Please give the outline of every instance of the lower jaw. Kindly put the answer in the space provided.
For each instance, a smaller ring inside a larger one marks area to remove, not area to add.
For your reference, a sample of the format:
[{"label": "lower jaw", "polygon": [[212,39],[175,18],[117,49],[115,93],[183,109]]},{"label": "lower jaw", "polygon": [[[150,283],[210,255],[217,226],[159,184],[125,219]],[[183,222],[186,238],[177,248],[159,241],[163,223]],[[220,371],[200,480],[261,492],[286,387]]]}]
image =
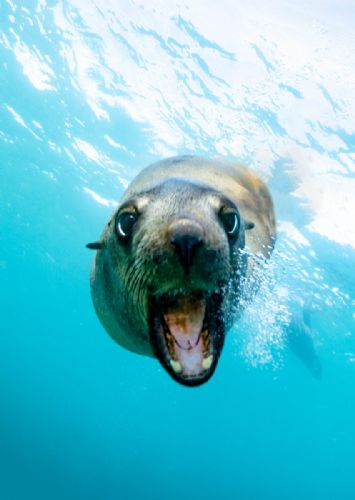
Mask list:
[{"label": "lower jaw", "polygon": [[178,373],[170,367],[166,360],[162,360],[158,358],[160,362],[169,374],[174,380],[182,385],[189,387],[195,387],[203,384],[207,382],[213,375],[216,368],[219,359],[215,356],[214,358],[215,360],[209,369],[201,373],[194,375],[186,375]]}]

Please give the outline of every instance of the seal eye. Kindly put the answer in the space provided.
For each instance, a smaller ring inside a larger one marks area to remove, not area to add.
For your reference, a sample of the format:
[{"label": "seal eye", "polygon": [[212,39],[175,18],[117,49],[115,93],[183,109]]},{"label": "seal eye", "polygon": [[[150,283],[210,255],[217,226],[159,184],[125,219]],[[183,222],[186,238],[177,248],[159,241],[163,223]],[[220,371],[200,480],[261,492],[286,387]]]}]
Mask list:
[{"label": "seal eye", "polygon": [[224,228],[226,232],[229,237],[234,237],[237,235],[240,225],[239,213],[235,209],[231,208],[224,207],[220,213],[220,218],[223,224]]},{"label": "seal eye", "polygon": [[136,213],[128,212],[124,212],[119,215],[118,216],[116,222],[116,230],[119,237],[125,239],[129,237],[133,229],[134,224],[137,220],[138,216]]}]

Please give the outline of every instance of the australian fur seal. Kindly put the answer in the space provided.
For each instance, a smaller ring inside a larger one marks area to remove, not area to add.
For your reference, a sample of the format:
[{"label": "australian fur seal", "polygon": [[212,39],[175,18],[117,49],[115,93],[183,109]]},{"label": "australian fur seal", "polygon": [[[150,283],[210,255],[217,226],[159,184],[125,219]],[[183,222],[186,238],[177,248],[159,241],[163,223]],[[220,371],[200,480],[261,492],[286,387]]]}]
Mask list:
[{"label": "australian fur seal", "polygon": [[103,326],[116,342],[135,353],[156,357],[169,374],[182,385],[194,386],[206,382],[214,372],[222,349],[226,333],[240,313],[245,303],[257,289],[259,280],[256,262],[270,257],[275,242],[275,220],[272,200],[266,185],[252,170],[232,162],[189,156],[180,156],[161,161],[146,168],[133,180],[120,201],[119,206],[106,225],[98,242],[88,244],[88,248],[97,249],[91,272],[91,292],[97,314]]}]

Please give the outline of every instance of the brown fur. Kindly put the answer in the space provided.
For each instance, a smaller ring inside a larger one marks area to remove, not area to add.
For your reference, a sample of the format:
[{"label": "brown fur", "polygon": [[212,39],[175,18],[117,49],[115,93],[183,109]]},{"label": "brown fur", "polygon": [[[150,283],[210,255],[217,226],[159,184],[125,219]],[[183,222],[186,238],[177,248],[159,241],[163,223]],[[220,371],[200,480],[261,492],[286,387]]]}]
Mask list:
[{"label": "brown fur", "polygon": [[[211,160],[198,157],[176,157],[152,165],[143,170],[133,181],[124,194],[120,202],[120,207],[129,202],[134,203],[145,215],[137,227],[137,232],[130,247],[125,248],[118,246],[114,227],[117,210],[104,229],[100,239],[101,248],[97,251],[91,271],[91,292],[98,317],[109,334],[122,346],[137,353],[152,356],[147,323],[147,292],[149,288],[161,293],[184,282],[184,277],[169,248],[167,229],[171,214],[190,214],[205,227],[206,253],[200,261],[196,258],[192,275],[200,288],[207,290],[217,285],[214,280],[215,275],[225,277],[233,271],[227,257],[227,239],[211,215],[214,204],[219,205],[220,194],[233,202],[237,207],[245,224],[249,222],[254,224],[253,229],[245,231],[246,250],[250,253],[247,260],[246,279],[252,290],[257,288],[259,279],[255,279],[255,256],[270,257],[275,237],[275,221],[272,201],[267,187],[253,171],[235,163],[219,160]],[[168,196],[160,194],[159,187],[174,178],[185,180],[193,186],[200,185],[212,191],[198,195],[183,193],[183,200],[179,199],[179,190],[172,189]],[[231,297],[226,297],[224,309],[228,315],[233,306]],[[213,249],[217,257],[208,262],[208,249]],[[232,314],[233,321],[239,314]]]}]

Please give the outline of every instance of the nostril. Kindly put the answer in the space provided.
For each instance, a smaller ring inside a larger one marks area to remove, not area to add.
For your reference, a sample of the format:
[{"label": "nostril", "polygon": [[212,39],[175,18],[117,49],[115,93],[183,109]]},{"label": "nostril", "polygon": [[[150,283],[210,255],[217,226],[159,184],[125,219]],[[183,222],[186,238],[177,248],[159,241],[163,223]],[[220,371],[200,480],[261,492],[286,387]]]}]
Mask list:
[{"label": "nostril", "polygon": [[196,249],[202,242],[202,237],[193,235],[189,235],[177,235],[171,237],[171,242],[176,249],[179,255],[180,260],[186,272],[188,273],[191,265],[192,259]]},{"label": "nostril", "polygon": [[203,242],[203,230],[200,224],[190,222],[178,222],[173,224],[170,228],[170,240],[172,245],[176,248],[182,265],[187,273],[189,272],[193,256],[196,250]]},{"label": "nostril", "polygon": [[175,235],[171,237],[171,242],[177,249],[177,250],[183,254],[190,254],[198,245],[202,243],[202,237],[194,235]]}]

